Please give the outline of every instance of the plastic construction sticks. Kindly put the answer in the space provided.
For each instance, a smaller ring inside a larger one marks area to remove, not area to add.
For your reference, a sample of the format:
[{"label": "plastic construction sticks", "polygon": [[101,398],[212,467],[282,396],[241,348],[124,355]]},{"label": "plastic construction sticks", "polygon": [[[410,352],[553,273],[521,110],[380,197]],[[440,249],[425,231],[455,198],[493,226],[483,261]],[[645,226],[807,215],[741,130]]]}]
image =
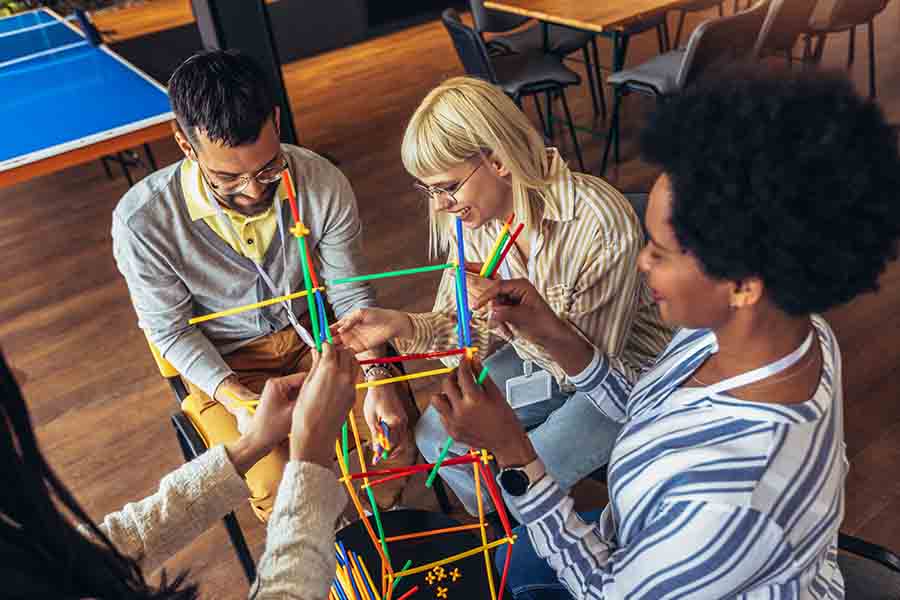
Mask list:
[{"label": "plastic construction sticks", "polygon": [[481,371],[477,377],[476,382],[478,385],[482,385],[487,377],[489,373],[487,365],[484,365]]},{"label": "plastic construction sticks", "polygon": [[289,170],[285,169],[282,173],[282,178],[288,197],[295,225],[290,231],[296,236],[305,286],[307,292],[308,308],[313,331],[313,336],[317,350],[321,352],[321,342],[319,326],[319,317],[317,307],[312,296],[313,286],[310,266],[311,262],[308,256],[305,237],[309,232],[300,220],[295,189]]},{"label": "plastic construction sticks", "polygon": [[[402,540],[414,539],[436,535],[465,531],[475,529],[484,528],[483,523],[473,523],[473,524],[437,529],[409,534],[394,536],[386,538],[386,542],[404,541]],[[405,570],[409,566],[404,566]]]},{"label": "plastic construction sticks", "polygon": [[329,286],[345,284],[355,282],[380,279],[437,271],[457,267],[452,262],[446,264],[434,265],[377,273],[375,274],[361,275],[327,281]]},{"label": "plastic construction sticks", "polygon": [[420,589],[418,585],[416,585],[405,593],[396,599],[397,600],[407,600]]},{"label": "plastic construction sticks", "polygon": [[[366,487],[366,491],[370,502],[372,514],[375,520],[378,531],[381,547],[388,562],[388,567],[390,570],[390,554],[385,539],[385,535],[378,506],[370,487]],[[352,409],[348,418],[357,450],[357,454],[359,461],[360,471],[365,471],[366,467],[363,449]],[[368,480],[364,478],[364,483],[368,484]],[[361,513],[361,519],[366,513]]]},{"label": "plastic construction sticks", "polygon": [[356,384],[355,389],[366,389],[403,381],[451,373],[454,369],[453,367],[442,368],[410,374],[388,378],[364,382]]},{"label": "plastic construction sticks", "polygon": [[501,251],[509,233],[512,221],[516,215],[513,212],[506,221],[497,237],[494,245],[488,256],[488,260],[483,264],[480,273],[479,272],[480,277],[487,277],[490,272],[491,267],[495,262]]},{"label": "plastic construction sticks", "polygon": [[[434,464],[427,464],[416,465],[405,467],[399,467],[387,468],[379,470],[351,474],[349,477],[351,480],[362,479],[384,475],[391,475],[396,474],[411,475],[419,472],[432,470]],[[463,456],[457,457],[444,461],[441,466],[446,467],[467,464],[481,460],[467,455]]]},{"label": "plastic construction sticks", "polygon": [[203,322],[252,310],[260,308],[306,296],[310,293],[307,289],[303,291],[276,297],[266,300],[225,310],[196,317],[189,319],[188,323],[192,325]]},{"label": "plastic construction sticks", "polygon": [[457,267],[459,276],[461,309],[458,317],[461,321],[464,340],[463,348],[471,346],[470,315],[468,300],[467,287],[465,273],[465,259],[463,235],[463,226],[461,218],[457,217],[456,224],[458,259]]},{"label": "plastic construction sticks", "polygon": [[453,444],[453,440],[452,436],[448,436],[437,459],[434,464],[434,466],[426,481],[426,487],[431,488],[439,470],[450,449]]},{"label": "plastic construction sticks", "polygon": [[488,271],[487,277],[491,279],[507,256],[510,250],[514,245],[517,238],[524,228],[524,224],[520,223],[509,240],[509,241],[492,268]]},{"label": "plastic construction sticks", "polygon": [[360,365],[381,364],[396,363],[414,360],[419,360],[432,359],[455,355],[464,354],[468,351],[467,347],[443,351],[417,354],[412,354],[390,357],[366,359],[358,361]]},{"label": "plastic construction sticks", "polygon": [[[493,571],[491,563],[490,552],[486,549],[487,543],[487,534],[484,527],[481,531],[482,546],[484,549],[484,557],[487,576],[492,600],[497,600],[496,591],[493,576]],[[475,483],[477,503],[479,515],[479,522],[484,523],[485,517],[481,487],[481,480],[478,463],[472,465]]]},{"label": "plastic construction sticks", "polygon": [[430,570],[435,567],[440,566],[472,556],[505,544],[512,544],[516,538],[504,537],[488,544],[430,563],[395,573],[395,576],[407,576]]}]

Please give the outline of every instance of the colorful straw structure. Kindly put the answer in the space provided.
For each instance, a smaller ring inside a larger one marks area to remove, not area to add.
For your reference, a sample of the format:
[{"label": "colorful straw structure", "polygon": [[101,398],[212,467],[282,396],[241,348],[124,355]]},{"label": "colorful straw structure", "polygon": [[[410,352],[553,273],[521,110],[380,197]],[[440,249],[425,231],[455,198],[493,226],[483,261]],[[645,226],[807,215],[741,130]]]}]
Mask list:
[{"label": "colorful straw structure", "polygon": [[512,221],[516,215],[513,212],[508,218],[497,237],[494,245],[488,256],[488,260],[482,265],[482,268],[479,274],[481,278],[488,277],[492,266],[498,256],[503,246],[508,237]]},{"label": "colorful straw structure", "polygon": [[505,259],[510,250],[514,245],[518,237],[524,228],[524,224],[520,223],[509,240],[509,241],[492,268],[488,272],[487,277],[492,278]]},{"label": "colorful straw structure", "polygon": [[357,282],[381,279],[430,272],[448,269],[457,267],[452,263],[434,265],[372,274],[355,276],[328,281],[329,286],[339,285]]},{"label": "colorful straw structure", "polygon": [[303,290],[303,291],[281,296],[258,302],[200,316],[189,319],[188,323],[192,325],[203,322],[244,312],[276,304],[284,301],[288,301],[308,295],[309,291]]}]

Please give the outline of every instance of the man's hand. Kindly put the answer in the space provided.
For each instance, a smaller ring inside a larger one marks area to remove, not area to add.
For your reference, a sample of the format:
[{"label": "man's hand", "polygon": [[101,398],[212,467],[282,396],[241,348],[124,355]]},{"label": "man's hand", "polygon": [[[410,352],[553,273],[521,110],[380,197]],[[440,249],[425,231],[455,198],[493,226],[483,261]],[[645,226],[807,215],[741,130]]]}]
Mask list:
[{"label": "man's hand", "polygon": [[449,435],[456,441],[478,448],[485,448],[494,454],[499,466],[522,466],[531,462],[536,456],[535,450],[511,407],[491,380],[487,379],[481,387],[476,383],[471,361],[461,361],[459,368],[444,379],[441,394],[435,394],[432,398],[432,404],[438,412]]},{"label": "man's hand", "polygon": [[398,392],[396,385],[385,385],[371,388],[367,392],[364,404],[364,416],[371,433],[374,453],[378,454],[383,448],[377,444],[379,433],[383,433],[380,423],[384,422],[388,428],[390,443],[389,458],[396,456],[409,444],[408,419],[403,400]]},{"label": "man's hand", "polygon": [[245,408],[243,414],[238,417],[238,426],[242,436],[238,441],[227,446],[228,453],[238,472],[243,475],[251,467],[279,444],[286,439],[290,430],[295,403],[300,389],[306,377],[306,372],[268,380],[260,397],[260,402],[253,415]]},{"label": "man's hand", "polygon": [[413,333],[412,323],[407,313],[400,311],[376,308],[364,308],[356,310],[339,320],[332,326],[339,338],[340,343],[351,348],[357,353],[380,347],[395,337],[406,338],[412,337]]},{"label": "man's hand", "polygon": [[331,469],[333,458],[333,443],[355,400],[355,382],[359,367],[352,350],[324,343],[321,355],[312,350],[313,360],[312,368],[306,379],[293,412],[290,449],[291,459],[313,462]]}]

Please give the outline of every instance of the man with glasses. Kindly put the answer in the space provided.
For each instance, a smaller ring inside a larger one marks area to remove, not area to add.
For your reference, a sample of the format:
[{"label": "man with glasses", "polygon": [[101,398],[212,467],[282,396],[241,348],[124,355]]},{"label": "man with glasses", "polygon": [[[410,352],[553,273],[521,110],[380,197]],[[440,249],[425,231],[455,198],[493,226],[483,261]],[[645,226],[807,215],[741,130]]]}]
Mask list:
[{"label": "man with glasses", "polygon": [[[289,229],[293,222],[280,175],[287,168],[295,184],[301,219],[310,231],[307,240],[317,273],[325,281],[364,273],[361,249],[361,228],[354,194],[347,179],[330,162],[308,150],[279,142],[279,113],[263,72],[250,58],[230,50],[195,54],[176,70],[168,85],[175,118],[174,135],[186,158],[149,176],[126,193],[114,212],[112,230],[115,260],[126,281],[142,328],[167,360],[189,381],[192,395],[184,404],[210,445],[236,440],[249,422],[249,411],[241,402],[258,398],[267,379],[307,369],[311,355],[307,300],[303,298],[191,326],[189,318],[283,295],[303,288],[302,266]],[[393,449],[384,466],[411,465],[417,453],[408,430],[417,413],[410,394],[398,386],[381,386],[359,395],[355,416],[366,447],[383,421],[389,429]],[[288,455],[286,443],[246,473],[253,509],[263,521],[269,516]],[[329,288],[326,296],[337,318],[353,309],[375,306],[373,289],[365,282]],[[372,489],[380,508],[390,507],[398,500],[403,483],[387,484]],[[381,366],[366,370],[366,379],[386,378],[396,374]]]}]

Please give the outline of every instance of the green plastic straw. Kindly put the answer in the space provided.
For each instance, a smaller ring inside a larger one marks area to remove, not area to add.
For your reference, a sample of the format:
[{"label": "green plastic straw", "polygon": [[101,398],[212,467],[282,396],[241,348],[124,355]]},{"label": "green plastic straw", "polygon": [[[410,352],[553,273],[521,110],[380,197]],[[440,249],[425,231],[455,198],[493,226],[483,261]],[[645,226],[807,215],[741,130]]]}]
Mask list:
[{"label": "green plastic straw", "polygon": [[455,264],[445,264],[399,270],[366,275],[362,275],[332,280],[327,282],[327,285],[338,285],[355,282],[387,278],[414,274],[442,270],[450,268],[455,268]]},{"label": "green plastic straw", "polygon": [[299,251],[305,287],[308,293],[307,296],[310,318],[313,329],[313,335],[317,351],[321,352],[322,348],[318,319],[318,311],[313,297],[312,286],[308,265],[307,254],[303,237],[296,237]]},{"label": "green plastic straw", "polygon": [[342,448],[344,459],[344,463],[349,466],[349,453],[348,430],[348,424],[346,420],[342,427]]},{"label": "green plastic straw", "polygon": [[390,564],[391,558],[387,547],[385,535],[380,516],[379,510],[370,487],[366,487],[366,491],[369,499],[379,535],[382,548],[386,558]]},{"label": "green plastic straw", "polygon": [[493,271],[496,267],[503,253],[503,249],[504,249],[510,237],[509,231],[506,231],[503,236],[499,245],[496,253],[492,256],[487,269],[485,277],[489,279]]},{"label": "green plastic straw", "polygon": [[434,480],[442,463],[445,459],[453,442],[452,437],[448,436],[445,441],[445,443],[435,464],[426,481],[426,487],[431,488]]},{"label": "green plastic straw", "polygon": [[395,587],[404,576],[402,572],[410,568],[413,560],[409,559],[400,570],[401,574],[397,576],[394,580],[393,584]]},{"label": "green plastic straw", "polygon": [[488,367],[484,365],[479,375],[478,376],[476,381],[478,385],[482,385],[487,377],[489,372]]}]

